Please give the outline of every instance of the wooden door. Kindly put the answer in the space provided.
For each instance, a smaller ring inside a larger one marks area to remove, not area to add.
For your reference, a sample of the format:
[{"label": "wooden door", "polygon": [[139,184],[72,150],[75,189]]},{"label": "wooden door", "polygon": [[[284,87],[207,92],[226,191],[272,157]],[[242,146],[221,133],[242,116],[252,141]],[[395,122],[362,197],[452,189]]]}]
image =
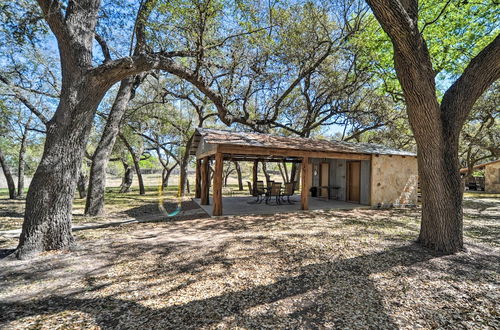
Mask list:
[{"label": "wooden door", "polygon": [[361,163],[358,161],[354,162],[348,162],[348,183],[347,181],[348,189],[348,201],[356,202],[360,203],[360,177]]},{"label": "wooden door", "polygon": [[[325,187],[329,186],[329,163],[321,163],[320,166],[320,186],[324,186]],[[321,188],[320,191],[320,196],[323,197],[328,198],[328,188]]]}]

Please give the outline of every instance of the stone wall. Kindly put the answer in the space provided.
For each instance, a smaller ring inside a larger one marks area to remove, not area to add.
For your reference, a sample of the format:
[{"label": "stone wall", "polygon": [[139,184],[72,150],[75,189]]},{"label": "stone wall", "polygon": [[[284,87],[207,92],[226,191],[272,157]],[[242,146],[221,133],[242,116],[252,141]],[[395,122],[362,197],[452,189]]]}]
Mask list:
[{"label": "stone wall", "polygon": [[485,166],[485,192],[490,193],[500,193],[500,162],[496,162]]},{"label": "stone wall", "polygon": [[380,204],[384,206],[395,205],[415,205],[417,201],[418,177],[417,158],[413,156],[402,156],[372,155],[372,162],[371,195],[371,205],[376,206]]}]

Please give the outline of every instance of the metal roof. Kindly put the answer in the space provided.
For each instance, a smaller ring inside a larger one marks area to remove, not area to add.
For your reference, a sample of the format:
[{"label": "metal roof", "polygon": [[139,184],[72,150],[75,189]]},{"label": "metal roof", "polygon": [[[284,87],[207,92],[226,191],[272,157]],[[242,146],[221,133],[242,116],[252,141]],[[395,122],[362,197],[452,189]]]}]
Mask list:
[{"label": "metal roof", "polygon": [[342,141],[308,138],[277,136],[277,135],[249,132],[237,132],[222,130],[202,128],[197,128],[191,149],[190,154],[195,155],[201,139],[203,139],[205,143],[215,145],[250,146],[262,148],[274,148],[294,150],[316,151],[363,154],[397,155],[402,156],[416,156],[416,154],[411,152],[393,149],[381,145],[368,143],[354,143]]},{"label": "metal roof", "polygon": [[[490,165],[500,162],[500,159],[496,159],[498,160],[491,161],[484,163],[473,166],[473,169],[482,169],[487,166]],[[460,171],[462,173],[466,173],[468,170],[468,168],[461,168]]]}]

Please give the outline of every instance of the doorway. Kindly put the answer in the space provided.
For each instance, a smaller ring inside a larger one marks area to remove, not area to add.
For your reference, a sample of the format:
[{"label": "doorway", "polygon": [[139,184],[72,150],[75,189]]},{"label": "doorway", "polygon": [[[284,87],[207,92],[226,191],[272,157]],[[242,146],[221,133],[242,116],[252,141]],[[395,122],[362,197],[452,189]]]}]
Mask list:
[{"label": "doorway", "polygon": [[322,197],[327,198],[329,197],[328,191],[329,181],[329,172],[330,166],[329,168],[329,163],[325,162],[324,162],[320,164],[320,169],[319,186],[321,187],[319,191],[319,195]]},{"label": "doorway", "polygon": [[360,201],[360,187],[361,165],[361,161],[348,161],[347,164],[347,201],[359,203]]}]

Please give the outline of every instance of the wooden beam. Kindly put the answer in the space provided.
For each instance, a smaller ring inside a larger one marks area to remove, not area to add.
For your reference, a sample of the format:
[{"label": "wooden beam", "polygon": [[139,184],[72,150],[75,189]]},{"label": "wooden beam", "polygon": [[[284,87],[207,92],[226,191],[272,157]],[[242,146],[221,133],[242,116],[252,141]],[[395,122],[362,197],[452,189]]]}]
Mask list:
[{"label": "wooden beam", "polygon": [[204,157],[201,162],[201,197],[200,195],[201,201],[201,205],[209,205],[209,182],[210,178],[209,173],[209,159],[208,157]]},{"label": "wooden beam", "polygon": [[216,151],[212,151],[204,153],[199,156],[197,156],[197,159],[202,159],[206,157],[210,158],[211,157],[215,155]]},{"label": "wooden beam", "polygon": [[245,161],[252,162],[256,160],[260,162],[268,162],[268,163],[272,162],[281,163],[284,161],[288,163],[300,163],[301,159],[297,158],[283,157],[275,158],[277,157],[270,158],[272,157],[265,157],[253,155],[243,156],[245,155],[240,155],[224,154],[224,160],[227,161]]},{"label": "wooden beam", "polygon": [[213,156],[217,152],[218,146],[217,144],[212,144],[206,143],[204,139],[202,139],[199,144],[196,151],[196,159],[200,159],[204,158],[208,156]]},{"label": "wooden beam", "polygon": [[223,208],[222,207],[222,194],[223,172],[223,157],[222,153],[215,153],[215,161],[213,181],[213,216],[218,216],[222,215]]},{"label": "wooden beam", "polygon": [[200,160],[196,160],[195,185],[195,198],[201,198],[201,162]]},{"label": "wooden beam", "polygon": [[308,164],[309,162],[309,158],[305,156],[302,160],[301,169],[301,177],[302,181],[301,190],[301,209],[304,210],[308,210],[308,203],[309,189],[310,189],[309,185],[309,181],[308,179],[311,174],[310,172],[309,174],[309,168]]},{"label": "wooden beam", "polygon": [[299,150],[287,149],[246,146],[220,145],[216,151],[228,154],[248,155],[269,156],[296,157],[321,158],[337,159],[358,160],[370,160],[371,156],[368,154],[348,153],[315,151]]}]

